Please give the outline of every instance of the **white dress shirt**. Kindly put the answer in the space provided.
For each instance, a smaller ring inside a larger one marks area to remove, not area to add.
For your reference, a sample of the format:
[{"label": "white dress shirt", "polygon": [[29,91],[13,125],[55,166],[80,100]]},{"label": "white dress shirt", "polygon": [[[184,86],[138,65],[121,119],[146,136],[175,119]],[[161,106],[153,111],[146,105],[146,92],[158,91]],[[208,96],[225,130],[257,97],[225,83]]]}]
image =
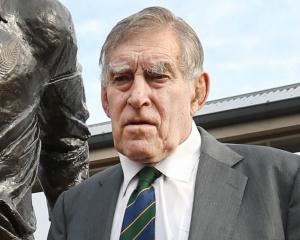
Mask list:
[{"label": "white dress shirt", "polygon": [[[188,138],[181,144],[166,158],[154,166],[158,170],[163,174],[153,183],[156,199],[156,209],[155,240],[188,240],[190,224],[191,220],[196,176],[200,153],[201,139],[200,135],[194,122],[192,125],[192,130]],[[138,181],[136,174],[143,168],[143,165],[133,161],[119,153],[120,160],[124,174],[124,180],[120,190],[113,221],[110,240],[119,240],[123,219],[127,203],[131,194],[136,188]]]}]

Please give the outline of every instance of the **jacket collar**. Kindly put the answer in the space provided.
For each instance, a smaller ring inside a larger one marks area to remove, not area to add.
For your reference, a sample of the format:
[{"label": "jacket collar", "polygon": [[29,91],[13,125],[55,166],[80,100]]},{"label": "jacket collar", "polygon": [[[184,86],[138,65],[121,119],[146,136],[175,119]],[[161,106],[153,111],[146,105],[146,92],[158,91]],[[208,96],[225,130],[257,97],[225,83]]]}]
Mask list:
[{"label": "jacket collar", "polygon": [[106,170],[100,175],[99,174],[98,184],[101,189],[98,192],[98,189],[94,189],[94,192],[91,193],[91,201],[86,204],[94,204],[94,206],[89,208],[89,213],[87,213],[88,218],[87,223],[88,227],[86,235],[86,240],[94,240],[98,239],[109,240],[110,238],[112,224],[117,201],[119,195],[119,191],[123,180],[123,173],[120,164],[118,164]]},{"label": "jacket collar", "polygon": [[197,175],[196,179],[192,218],[191,222],[189,240],[208,239],[212,239],[225,240],[229,239],[236,219],[239,211],[245,188],[248,178],[233,168],[237,164],[244,158],[225,145],[219,142],[210,135],[207,132],[200,128],[199,130],[202,137],[201,158],[199,163]]}]

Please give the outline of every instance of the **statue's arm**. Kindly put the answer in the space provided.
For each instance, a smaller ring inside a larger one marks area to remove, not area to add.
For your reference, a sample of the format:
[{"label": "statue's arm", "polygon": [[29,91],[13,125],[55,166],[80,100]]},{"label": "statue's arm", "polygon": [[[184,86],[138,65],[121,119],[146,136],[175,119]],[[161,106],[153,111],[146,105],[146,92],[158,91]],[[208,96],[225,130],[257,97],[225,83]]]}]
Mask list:
[{"label": "statue's arm", "polygon": [[64,79],[60,79],[50,84],[47,88],[42,98],[39,119],[41,131],[42,148],[40,158],[39,178],[46,195],[50,209],[52,209],[56,200],[60,193],[74,185],[79,183],[88,177],[88,149],[87,140],[90,135],[87,126],[85,122],[88,117],[88,113],[86,108],[84,90],[80,72],[75,72],[73,76],[68,76]]},{"label": "statue's arm", "polygon": [[[49,36],[55,36],[50,40],[49,46],[56,46],[56,50],[52,53],[49,71],[51,80],[47,85],[41,99],[39,115],[39,123],[40,123],[42,147],[40,158],[39,178],[47,198],[50,212],[50,214],[56,200],[60,193],[76,184],[81,182],[88,177],[88,146],[87,141],[90,134],[86,122],[88,115],[86,104],[82,78],[80,69],[77,63],[77,47],[75,33],[71,17],[66,9],[58,9],[56,15],[65,20],[62,22],[56,21],[57,26],[54,28],[49,23]],[[48,60],[46,55],[44,61]]]}]

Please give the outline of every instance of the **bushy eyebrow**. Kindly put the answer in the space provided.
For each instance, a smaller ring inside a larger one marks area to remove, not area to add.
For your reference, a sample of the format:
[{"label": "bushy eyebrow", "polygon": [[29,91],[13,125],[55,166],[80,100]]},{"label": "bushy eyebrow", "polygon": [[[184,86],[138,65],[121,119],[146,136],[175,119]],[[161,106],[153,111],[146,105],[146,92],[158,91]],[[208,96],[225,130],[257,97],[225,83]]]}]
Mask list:
[{"label": "bushy eyebrow", "polygon": [[123,62],[124,63],[110,63],[108,67],[108,72],[111,74],[118,74],[127,72],[131,70],[133,68],[130,65]]},{"label": "bushy eyebrow", "polygon": [[[145,71],[150,74],[161,74],[170,73],[173,77],[175,74],[175,67],[172,63],[165,61],[156,61],[158,62],[147,63],[143,64],[142,69],[143,67],[143,71]],[[125,62],[110,63],[108,66],[108,74],[111,76],[118,74],[126,73],[130,72],[134,72],[133,66],[127,62],[123,61]]]},{"label": "bushy eyebrow", "polygon": [[144,71],[145,70],[150,73],[154,73],[161,74],[168,72],[170,72],[173,76],[174,74],[174,67],[168,62],[157,62],[148,65],[144,67]]}]

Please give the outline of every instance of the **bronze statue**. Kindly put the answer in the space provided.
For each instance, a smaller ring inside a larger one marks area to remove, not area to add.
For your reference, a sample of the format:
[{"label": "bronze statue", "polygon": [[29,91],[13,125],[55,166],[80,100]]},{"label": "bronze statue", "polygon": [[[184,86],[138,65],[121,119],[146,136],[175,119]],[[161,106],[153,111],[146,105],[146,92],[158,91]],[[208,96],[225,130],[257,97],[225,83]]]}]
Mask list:
[{"label": "bronze statue", "polygon": [[80,69],[77,63],[77,45],[71,16],[67,9],[56,0],[0,0],[0,236],[0,240],[17,239],[33,239],[33,234],[35,230],[35,218],[31,201],[31,190],[37,175],[47,198],[50,213],[58,195],[63,191],[87,178],[88,174],[88,151],[87,140],[90,134],[85,122],[88,117]]}]

